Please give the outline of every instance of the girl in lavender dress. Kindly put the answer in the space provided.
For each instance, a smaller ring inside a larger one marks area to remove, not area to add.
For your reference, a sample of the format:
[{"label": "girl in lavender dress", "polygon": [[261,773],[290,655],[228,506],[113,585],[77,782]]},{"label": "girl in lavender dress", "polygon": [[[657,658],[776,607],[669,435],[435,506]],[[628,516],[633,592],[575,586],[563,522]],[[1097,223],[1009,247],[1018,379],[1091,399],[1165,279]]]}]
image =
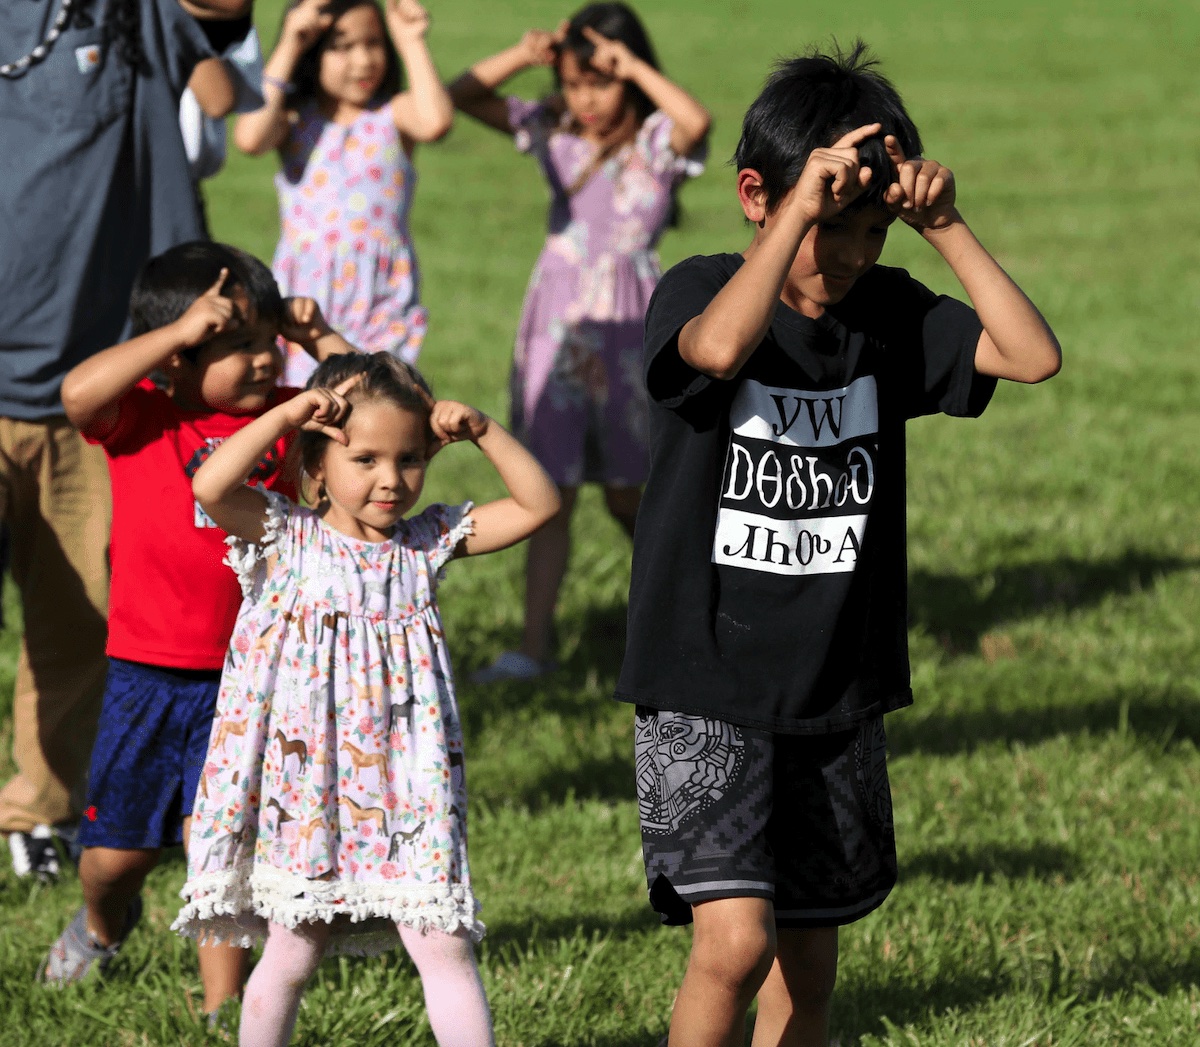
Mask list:
[{"label": "girl in lavender dress", "polygon": [[[437,140],[450,128],[453,110],[424,40],[430,18],[417,0],[386,0],[386,15],[373,0],[293,0],[284,18],[280,39],[264,69],[264,108],[237,118],[234,144],[254,156],[278,148],[283,166],[276,178],[282,231],[272,267],[284,295],[315,298],[332,327],[366,351],[390,351],[409,362],[416,360],[426,331],[427,314],[419,302],[419,274],[407,227],[416,180],[412,159],[416,143]],[[299,349],[287,353],[283,382],[303,387],[315,364]],[[400,91],[401,60],[411,83],[407,90]]]},{"label": "girl in lavender dress", "polygon": [[[673,211],[674,195],[682,180],[701,172],[710,117],[704,107],[659,71],[652,46],[636,14],[621,2],[587,5],[554,32],[529,30],[518,44],[474,65],[449,87],[455,107],[513,138],[518,149],[535,157],[551,191],[549,234],[530,281],[516,342],[510,402],[514,429],[560,486],[563,510],[530,541],[526,577],[525,629],[520,651],[508,651],[475,679],[532,678],[549,669],[554,607],[569,555],[569,520],[580,483],[603,482],[608,509],[631,535],[647,469],[646,410],[641,377],[642,328],[648,302],[660,272],[654,248]],[[519,72],[538,64],[552,67],[559,91],[539,103],[501,96],[495,89]]]}]

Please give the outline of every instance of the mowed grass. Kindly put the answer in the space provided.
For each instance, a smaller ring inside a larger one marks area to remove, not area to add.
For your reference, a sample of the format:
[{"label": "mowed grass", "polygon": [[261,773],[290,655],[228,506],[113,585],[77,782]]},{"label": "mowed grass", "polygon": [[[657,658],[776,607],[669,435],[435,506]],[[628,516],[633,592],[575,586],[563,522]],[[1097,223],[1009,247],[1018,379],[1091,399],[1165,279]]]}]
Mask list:
[{"label": "mowed grass", "polygon": [[[833,1033],[843,1045],[1138,1045],[1200,1043],[1200,702],[1200,491],[1196,308],[1200,297],[1200,210],[1193,205],[1200,109],[1190,51],[1200,19],[1185,2],[911,3],[654,0],[642,5],[665,67],[711,107],[716,118],[709,172],[683,192],[684,222],[663,241],[664,262],[746,244],[726,159],[770,59],[821,38],[864,36],[882,55],[935,156],[956,170],[963,214],[1049,317],[1066,349],[1064,373],[1043,388],[1002,387],[982,421],[924,420],[910,427],[910,576],[915,707],[889,718],[901,883],[884,908],[843,932]],[[659,928],[645,901],[632,773],[631,710],[610,700],[622,648],[629,548],[590,491],[575,517],[576,548],[559,620],[561,672],[545,684],[459,689],[468,740],[472,868],[490,932],[479,953],[501,1045],[645,1047],[662,1035],[688,953],[688,931]],[[502,139],[462,120],[445,143],[421,151],[414,228],[432,320],[423,366],[438,391],[504,416],[510,346],[527,277],[543,235],[544,190],[532,166]],[[193,1044],[226,1042],[198,1025],[199,982],[193,948],[168,932],[185,869],[177,852],[151,878],[147,918],[103,983],[54,993],[31,983],[38,961],[81,899],[75,875],[48,889],[0,876],[0,1044]],[[369,961],[327,961],[304,1001],[295,1043],[365,1047],[432,1042],[411,964],[396,954]],[[484,664],[519,638],[522,551],[453,566],[441,602],[460,675]],[[507,4],[434,0],[433,52],[446,75],[569,12],[544,0]],[[277,234],[271,160],[234,159],[208,192],[215,233],[269,258]],[[499,486],[472,448],[453,448],[433,466],[427,491],[432,499],[490,498]],[[940,290],[961,294],[939,259],[907,229],[895,229],[885,255]],[[19,633],[11,616],[0,667],[4,703]],[[262,3],[259,24],[273,38],[278,7]],[[0,773],[9,773],[7,717],[0,729]],[[520,86],[537,93],[549,80],[529,74]]]}]

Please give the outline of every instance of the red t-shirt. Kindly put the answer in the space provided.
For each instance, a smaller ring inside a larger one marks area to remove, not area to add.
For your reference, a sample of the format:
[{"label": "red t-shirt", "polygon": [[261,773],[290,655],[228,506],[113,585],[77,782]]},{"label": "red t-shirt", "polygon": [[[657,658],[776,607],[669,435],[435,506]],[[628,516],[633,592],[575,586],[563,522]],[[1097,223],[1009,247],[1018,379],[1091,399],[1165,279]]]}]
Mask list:
[{"label": "red t-shirt", "polygon": [[[224,564],[226,533],[213,523],[194,500],[190,479],[217,444],[249,423],[257,416],[181,410],[167,394],[144,382],[121,398],[116,428],[103,439],[85,438],[102,446],[107,454],[113,497],[109,621],[107,653],[113,657],[165,667],[221,670],[242,597],[234,571]],[[284,475],[284,462],[294,434],[281,438],[255,469],[249,481],[295,498],[295,483]],[[282,387],[273,393],[264,411],[294,396],[298,390]]]}]

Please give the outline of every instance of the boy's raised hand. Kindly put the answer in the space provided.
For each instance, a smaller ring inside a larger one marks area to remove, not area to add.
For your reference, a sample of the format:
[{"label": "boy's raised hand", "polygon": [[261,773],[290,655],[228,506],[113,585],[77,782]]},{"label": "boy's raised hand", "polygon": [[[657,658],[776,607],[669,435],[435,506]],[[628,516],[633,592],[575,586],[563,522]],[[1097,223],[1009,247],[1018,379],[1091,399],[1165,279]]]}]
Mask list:
[{"label": "boy's raised hand", "polygon": [[472,441],[478,440],[487,433],[490,420],[485,414],[470,406],[456,401],[440,400],[433,403],[430,415],[430,428],[435,438],[428,455],[431,457],[450,443],[467,440]]},{"label": "boy's raised hand", "polygon": [[240,322],[233,300],[221,294],[221,290],[229,275],[228,268],[222,268],[217,279],[209,289],[192,303],[175,324],[182,345],[189,348],[201,345],[216,335],[239,326]]},{"label": "boy's raised hand", "polygon": [[895,170],[895,178],[885,194],[885,200],[891,210],[907,224],[919,230],[944,228],[957,218],[955,181],[952,171],[935,161],[919,158],[908,159],[895,136],[890,135],[885,138],[885,148]]},{"label": "boy's raised hand", "polygon": [[639,60],[623,42],[607,38],[591,27],[583,26],[582,33],[594,47],[594,52],[589,62],[592,67],[603,75],[616,79],[627,80],[632,78]]},{"label": "boy's raised hand", "polygon": [[870,182],[872,175],[871,168],[860,166],[858,145],[883,129],[880,123],[865,125],[848,132],[830,147],[812,150],[798,181],[789,194],[786,206],[799,209],[799,213],[811,224],[831,219],[858,197]]},{"label": "boy's raised hand", "polygon": [[311,350],[317,341],[332,330],[324,317],[317,302],[310,297],[290,297],[284,299],[279,334],[287,341],[296,343]]}]

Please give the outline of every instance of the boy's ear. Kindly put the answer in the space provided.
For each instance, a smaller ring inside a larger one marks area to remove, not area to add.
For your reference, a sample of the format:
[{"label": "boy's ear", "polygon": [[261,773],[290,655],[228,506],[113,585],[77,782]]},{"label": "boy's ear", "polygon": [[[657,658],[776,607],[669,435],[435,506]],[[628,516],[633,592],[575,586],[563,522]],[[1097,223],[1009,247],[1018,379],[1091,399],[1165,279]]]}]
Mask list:
[{"label": "boy's ear", "polygon": [[757,225],[762,225],[767,215],[767,195],[762,177],[756,170],[749,168],[740,169],[737,176],[737,191],[746,219]]}]

